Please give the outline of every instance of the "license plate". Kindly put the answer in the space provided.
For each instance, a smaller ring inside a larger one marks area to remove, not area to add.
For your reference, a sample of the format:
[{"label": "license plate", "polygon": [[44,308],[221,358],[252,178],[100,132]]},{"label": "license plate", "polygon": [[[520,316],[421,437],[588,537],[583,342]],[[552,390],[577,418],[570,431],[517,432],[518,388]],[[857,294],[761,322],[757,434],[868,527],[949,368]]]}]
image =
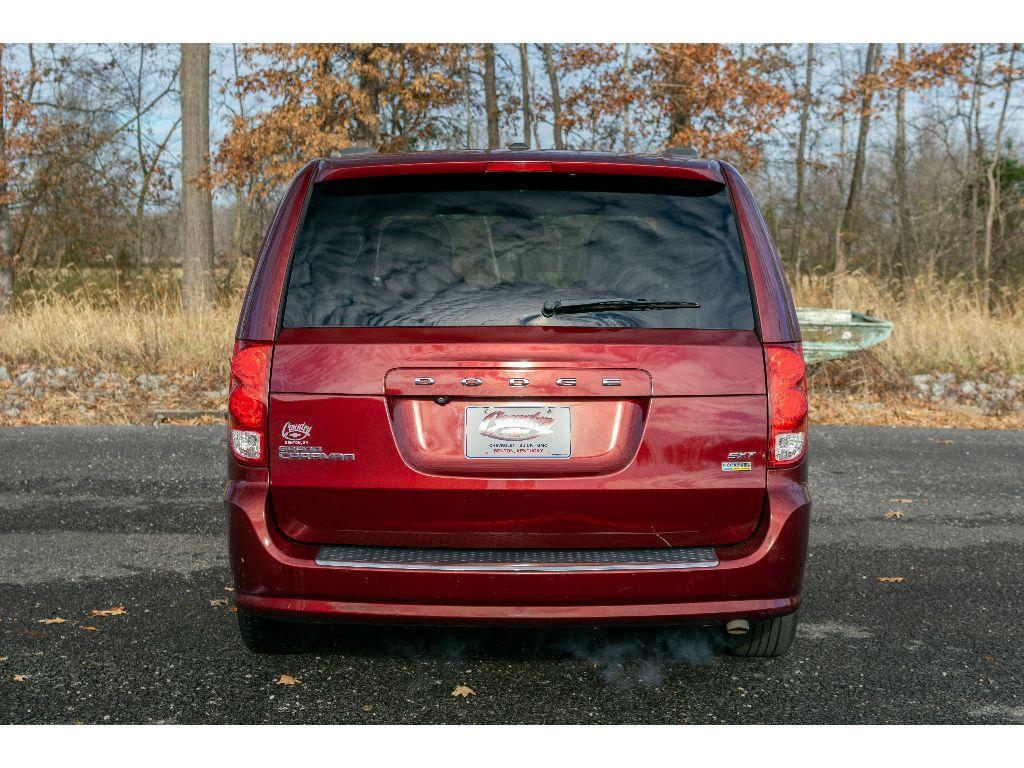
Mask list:
[{"label": "license plate", "polygon": [[498,458],[571,458],[571,408],[566,406],[515,406],[493,405],[467,407],[465,413],[465,454],[467,458],[491,459]]}]

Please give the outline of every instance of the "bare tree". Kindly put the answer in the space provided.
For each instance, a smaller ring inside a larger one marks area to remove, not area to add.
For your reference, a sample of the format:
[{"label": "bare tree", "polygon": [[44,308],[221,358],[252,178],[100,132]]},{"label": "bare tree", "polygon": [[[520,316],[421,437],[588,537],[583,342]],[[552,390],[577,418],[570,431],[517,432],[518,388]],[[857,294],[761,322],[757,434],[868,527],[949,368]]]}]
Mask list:
[{"label": "bare tree", "polygon": [[1009,62],[1005,70],[1003,85],[1003,99],[998,119],[991,159],[986,167],[986,178],[988,185],[988,197],[985,222],[984,245],[982,255],[982,287],[983,305],[990,308],[991,294],[992,260],[993,231],[995,219],[1000,203],[1000,191],[996,175],[1000,162],[1007,112],[1015,79],[1014,64],[1020,44],[1012,44],[1010,51]]},{"label": "bare tree", "polygon": [[835,298],[838,303],[842,296],[842,284],[846,274],[848,248],[852,240],[852,228],[863,184],[867,143],[872,114],[872,105],[875,88],[874,79],[879,67],[881,45],[877,43],[869,43],[866,54],[863,77],[860,84],[860,99],[859,126],[853,166],[848,194],[836,240],[835,275]]},{"label": "bare tree", "polygon": [[527,43],[519,43],[521,85],[522,112],[523,124],[523,142],[529,146],[531,142],[531,120],[532,116],[530,94],[530,73]]},{"label": "bare tree", "polygon": [[462,73],[465,117],[465,140],[467,149],[472,149],[474,145],[474,132],[472,90],[472,65],[474,45],[466,45]]},{"label": "bare tree", "polygon": [[[119,74],[122,97],[133,116],[124,123],[130,135],[138,170],[139,184],[133,213],[136,259],[139,264],[144,263],[146,254],[145,213],[155,184],[165,173],[161,162],[180,123],[180,117],[169,125],[161,125],[158,132],[150,131],[145,118],[166,98],[173,94],[178,73],[176,67],[157,73],[149,61],[157,54],[152,44],[124,45],[118,48],[108,47],[109,66]],[[152,82],[157,74],[166,78],[152,89]]]},{"label": "bare tree", "polygon": [[8,76],[4,60],[7,46],[0,42],[0,315],[10,313],[13,304],[14,263],[17,250],[11,218],[11,208],[13,189],[11,182],[12,160],[9,142],[25,115],[25,108],[32,105],[37,79],[36,64],[33,46],[27,45],[29,64],[27,76],[23,81],[20,92],[8,93],[8,86],[16,81]]},{"label": "bare tree", "polygon": [[807,44],[806,53],[805,74],[800,119],[796,163],[796,183],[794,209],[794,218],[791,236],[790,253],[795,262],[795,272],[798,282],[801,274],[802,237],[803,233],[804,203],[806,161],[806,151],[809,117],[813,96],[812,92],[814,67],[814,44]]},{"label": "bare tree", "polygon": [[551,45],[546,43],[541,46],[549,81],[551,93],[553,142],[555,149],[561,150],[565,148],[562,131],[562,103],[559,80]]},{"label": "bare tree", "polygon": [[4,63],[5,45],[0,42],[0,314],[6,314],[10,312],[13,299],[13,255],[14,242],[10,216],[9,189],[8,175],[10,167],[7,150],[7,127],[5,119],[7,108],[6,72]]},{"label": "bare tree", "polygon": [[488,144],[488,149],[495,149],[500,146],[499,117],[497,94],[497,85],[494,43],[483,44],[484,54],[484,75],[485,107],[487,124]]},{"label": "bare tree", "polygon": [[209,144],[209,44],[182,44],[180,74],[182,137],[181,187],[182,247],[183,276],[182,283],[182,298],[185,310],[194,313],[209,307],[213,298],[213,222],[208,160]]},{"label": "bare tree", "polygon": [[[906,83],[901,81],[897,89],[896,102],[896,132],[894,152],[895,180],[897,201],[898,223],[896,250],[897,269],[904,275],[910,268],[911,244],[913,238],[907,175],[906,128],[905,110],[906,106]],[[902,65],[906,60],[906,45],[900,42],[897,47],[898,51],[897,58]]]}]

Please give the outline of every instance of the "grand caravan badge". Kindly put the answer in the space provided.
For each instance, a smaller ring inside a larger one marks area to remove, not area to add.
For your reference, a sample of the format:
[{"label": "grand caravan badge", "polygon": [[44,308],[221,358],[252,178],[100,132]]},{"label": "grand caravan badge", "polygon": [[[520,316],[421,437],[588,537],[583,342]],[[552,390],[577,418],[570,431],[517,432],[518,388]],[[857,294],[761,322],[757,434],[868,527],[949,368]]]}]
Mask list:
[{"label": "grand caravan badge", "polygon": [[344,461],[355,461],[355,456],[353,453],[331,452],[324,452],[321,446],[287,445],[279,447],[279,458],[290,460],[321,460]]}]

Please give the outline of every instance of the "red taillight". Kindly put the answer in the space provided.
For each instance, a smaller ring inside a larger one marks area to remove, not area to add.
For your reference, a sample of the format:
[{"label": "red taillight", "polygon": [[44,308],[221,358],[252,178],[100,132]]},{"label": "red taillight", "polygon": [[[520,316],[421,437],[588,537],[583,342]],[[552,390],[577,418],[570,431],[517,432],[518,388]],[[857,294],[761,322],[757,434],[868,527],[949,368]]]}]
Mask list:
[{"label": "red taillight", "polygon": [[770,422],[769,465],[775,467],[788,466],[798,463],[806,453],[808,418],[808,406],[806,392],[806,368],[800,345],[765,345],[768,371],[768,389]]},{"label": "red taillight", "polygon": [[267,427],[268,381],[271,344],[263,342],[251,342],[237,341],[231,363],[231,377],[229,391],[229,441],[232,453],[236,460],[246,464],[265,465],[267,460]]}]

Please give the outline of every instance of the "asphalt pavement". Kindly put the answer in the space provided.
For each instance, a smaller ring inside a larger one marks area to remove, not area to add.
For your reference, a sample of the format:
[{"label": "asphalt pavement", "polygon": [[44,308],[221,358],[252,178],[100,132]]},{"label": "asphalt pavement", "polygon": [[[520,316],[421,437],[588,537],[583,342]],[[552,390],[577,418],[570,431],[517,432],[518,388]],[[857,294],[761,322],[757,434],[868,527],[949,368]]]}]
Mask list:
[{"label": "asphalt pavement", "polygon": [[855,427],[812,429],[813,526],[799,638],[788,656],[780,659],[738,659],[724,655],[715,634],[701,629],[467,629],[335,626],[309,654],[273,657],[252,655],[241,645],[231,610],[222,498],[225,459],[223,427],[157,427],[9,428],[0,430],[0,723],[1024,723],[1024,531],[1024,433]]}]

